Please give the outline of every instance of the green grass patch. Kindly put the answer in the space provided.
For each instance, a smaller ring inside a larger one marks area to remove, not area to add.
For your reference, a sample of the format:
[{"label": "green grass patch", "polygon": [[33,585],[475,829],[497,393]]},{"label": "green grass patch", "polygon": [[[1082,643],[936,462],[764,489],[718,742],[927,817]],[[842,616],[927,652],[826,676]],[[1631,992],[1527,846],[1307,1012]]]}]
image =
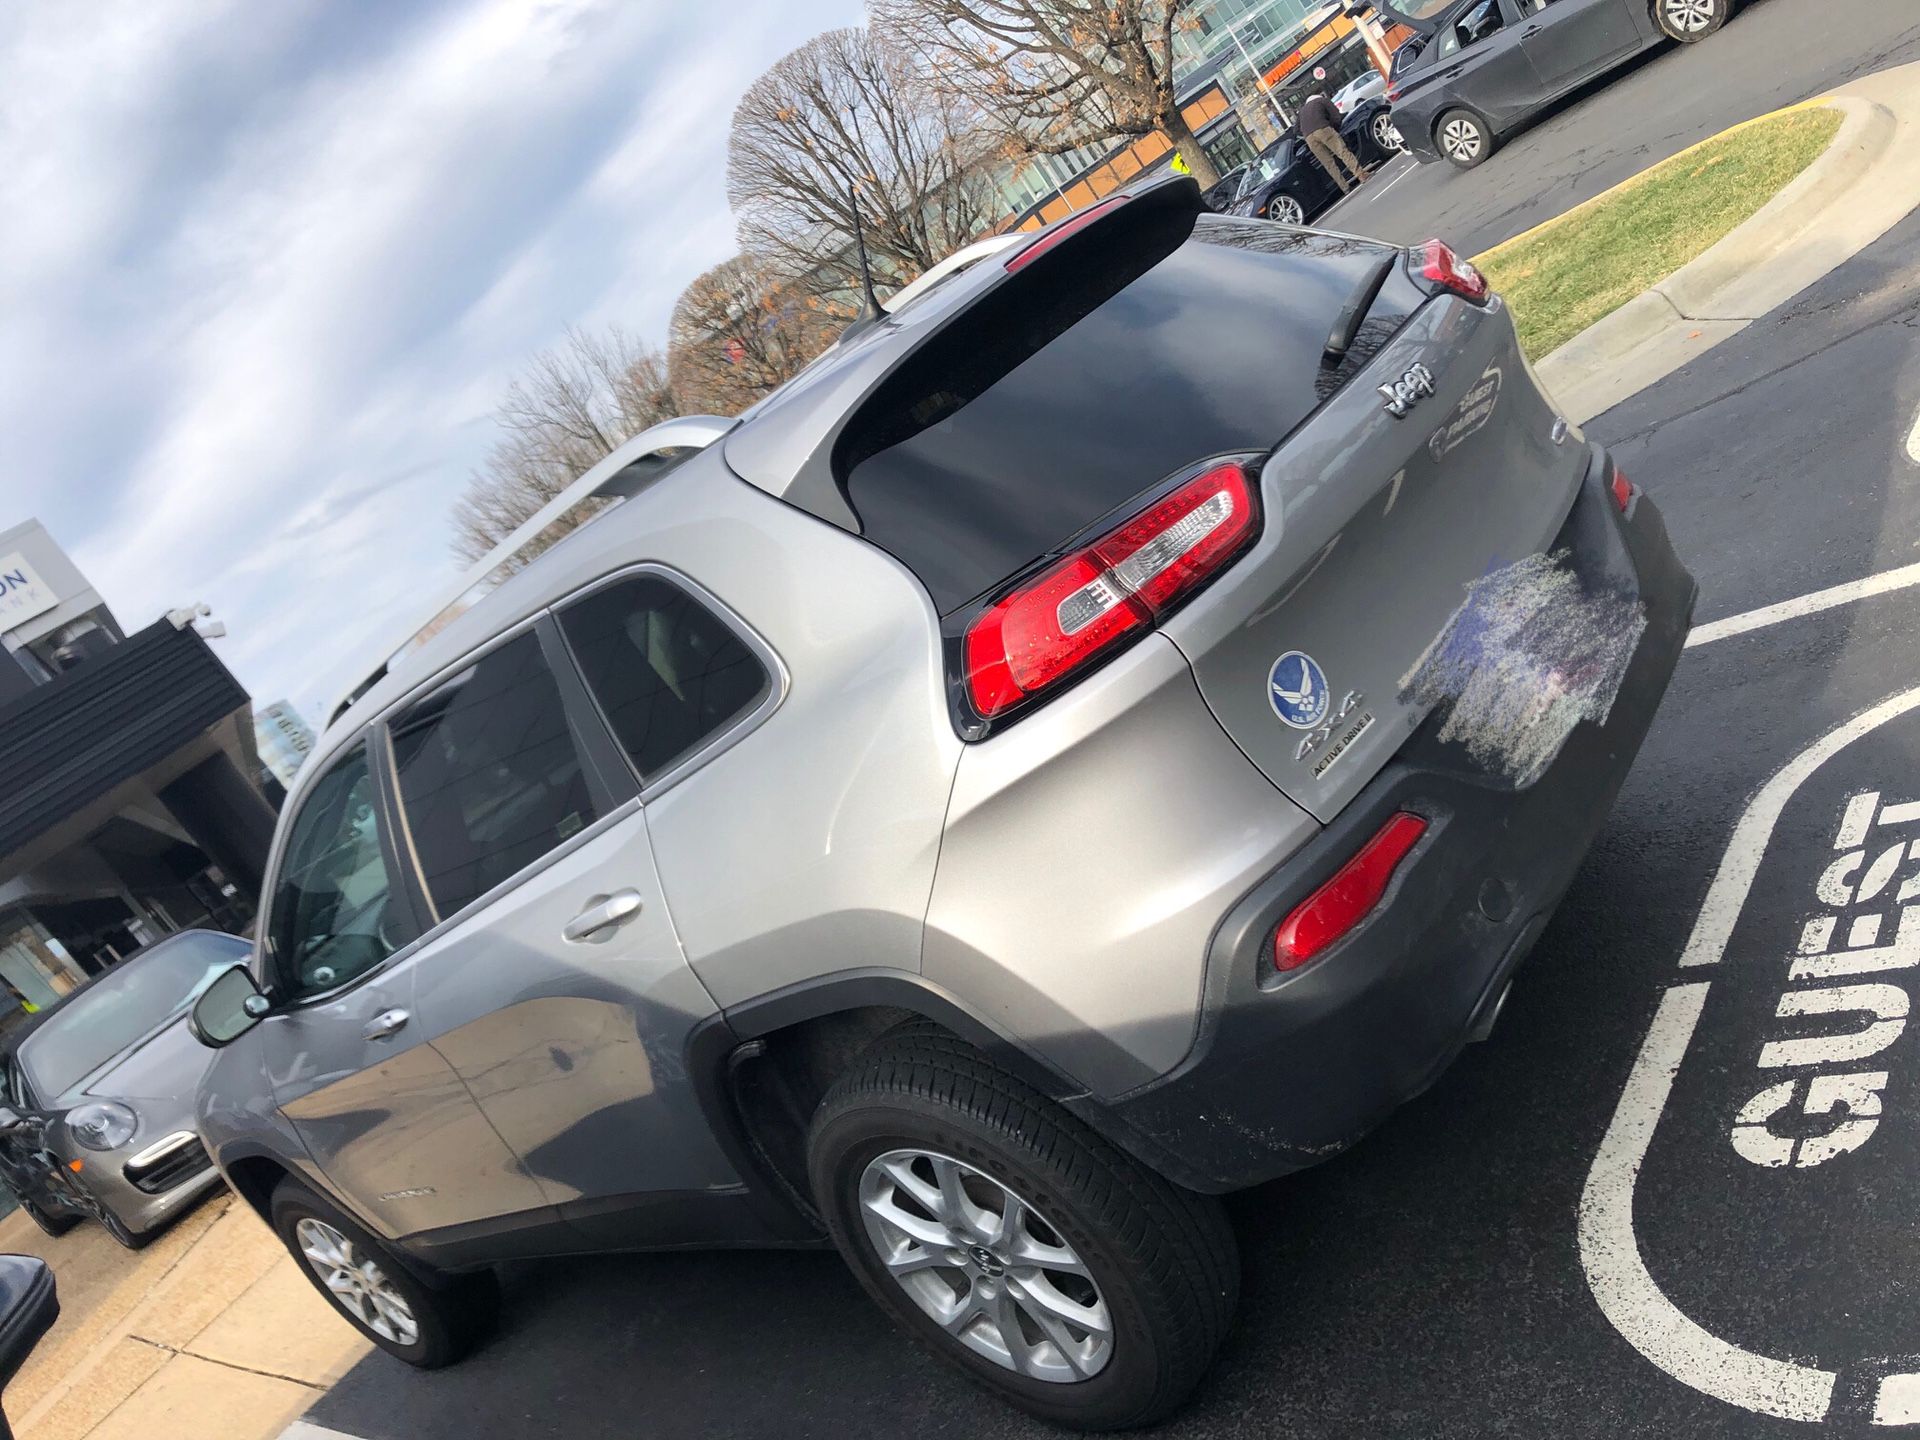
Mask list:
[{"label": "green grass patch", "polygon": [[1636,176],[1621,189],[1475,259],[1512,308],[1523,346],[1530,357],[1539,359],[1700,255],[1756,212],[1828,147],[1843,120],[1839,111],[1824,106],[1769,117],[1714,138]]}]

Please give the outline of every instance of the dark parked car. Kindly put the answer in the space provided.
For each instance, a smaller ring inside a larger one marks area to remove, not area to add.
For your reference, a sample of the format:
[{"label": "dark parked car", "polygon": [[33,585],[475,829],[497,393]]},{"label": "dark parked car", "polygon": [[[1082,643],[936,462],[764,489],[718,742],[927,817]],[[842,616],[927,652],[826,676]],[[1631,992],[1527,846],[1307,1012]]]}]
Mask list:
[{"label": "dark parked car", "polygon": [[1207,208],[1215,212],[1225,212],[1233,202],[1250,168],[1250,164],[1242,164],[1224,173],[1216,183],[1203,192],[1202,200]]},{"label": "dark parked car", "polygon": [[1426,33],[1426,40],[1410,42],[1397,53],[1388,95],[1407,148],[1422,162],[1445,158],[1462,169],[1482,164],[1504,137],[1568,93],[1667,39],[1696,42],[1718,30],[1730,12],[1732,0],[1462,0],[1421,17],[1402,8],[1392,13]]},{"label": "dark parked car", "polygon": [[[1299,136],[1290,133],[1271,145],[1248,167],[1231,202],[1219,208],[1236,215],[1259,216],[1297,225],[1322,212],[1341,196],[1337,186]],[[1390,107],[1382,97],[1362,101],[1343,117],[1340,134],[1364,167],[1372,170],[1399,152],[1399,136]]]}]

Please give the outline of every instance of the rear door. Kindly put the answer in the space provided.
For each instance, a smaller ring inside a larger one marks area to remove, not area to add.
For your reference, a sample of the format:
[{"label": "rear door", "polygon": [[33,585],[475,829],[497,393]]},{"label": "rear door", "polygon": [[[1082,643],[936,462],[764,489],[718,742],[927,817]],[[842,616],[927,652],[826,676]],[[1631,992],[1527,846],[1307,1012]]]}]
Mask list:
[{"label": "rear door", "polygon": [[1630,0],[1518,0],[1521,42],[1547,96],[1560,95],[1632,55],[1642,45],[1642,28],[1636,24]]},{"label": "rear door", "polygon": [[[409,846],[418,859],[433,928],[417,964],[416,1005],[423,1030],[560,1218],[617,1243],[623,1214],[664,1196],[698,1195],[739,1181],[711,1139],[682,1063],[688,1032],[716,1008],[686,962],[666,909],[634,778],[595,711],[553,618],[519,632],[410,704],[390,720],[396,790]],[[630,614],[629,592],[609,588],[575,603],[568,612],[598,619],[608,605],[623,612],[609,621],[624,639],[628,622],[673,651],[658,613]],[[681,689],[698,681],[683,662]]]},{"label": "rear door", "polygon": [[1465,104],[1501,130],[1519,121],[1544,101],[1544,87],[1533,62],[1525,50],[1512,0],[1482,0],[1444,28],[1434,42],[1439,47],[1437,56],[1425,72],[1443,93],[1436,107],[1442,113],[1453,104]]}]

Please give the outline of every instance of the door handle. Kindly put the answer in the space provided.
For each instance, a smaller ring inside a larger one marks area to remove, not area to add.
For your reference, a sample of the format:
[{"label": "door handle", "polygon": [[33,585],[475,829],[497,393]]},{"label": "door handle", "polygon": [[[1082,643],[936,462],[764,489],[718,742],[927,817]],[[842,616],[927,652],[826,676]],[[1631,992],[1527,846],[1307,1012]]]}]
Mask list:
[{"label": "door handle", "polygon": [[644,904],[639,891],[626,889],[607,896],[594,896],[587,907],[564,926],[563,935],[567,941],[579,943],[598,943],[608,937],[607,932],[639,913]]},{"label": "door handle", "polygon": [[376,1016],[363,1030],[363,1039],[371,1041],[389,1039],[400,1031],[409,1023],[410,1013],[401,1009],[390,1009]]},{"label": "door handle", "polygon": [[1540,33],[1543,27],[1538,23],[1534,23],[1521,30],[1520,35],[1522,39],[1530,38]]}]

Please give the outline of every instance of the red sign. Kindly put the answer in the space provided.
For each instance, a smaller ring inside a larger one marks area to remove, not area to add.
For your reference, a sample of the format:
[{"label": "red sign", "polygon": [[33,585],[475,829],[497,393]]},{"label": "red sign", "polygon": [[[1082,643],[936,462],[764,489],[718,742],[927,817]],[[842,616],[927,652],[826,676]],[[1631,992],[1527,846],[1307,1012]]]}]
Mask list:
[{"label": "red sign", "polygon": [[1312,73],[1315,79],[1323,81],[1327,78],[1327,72],[1324,66],[1316,66]]}]

